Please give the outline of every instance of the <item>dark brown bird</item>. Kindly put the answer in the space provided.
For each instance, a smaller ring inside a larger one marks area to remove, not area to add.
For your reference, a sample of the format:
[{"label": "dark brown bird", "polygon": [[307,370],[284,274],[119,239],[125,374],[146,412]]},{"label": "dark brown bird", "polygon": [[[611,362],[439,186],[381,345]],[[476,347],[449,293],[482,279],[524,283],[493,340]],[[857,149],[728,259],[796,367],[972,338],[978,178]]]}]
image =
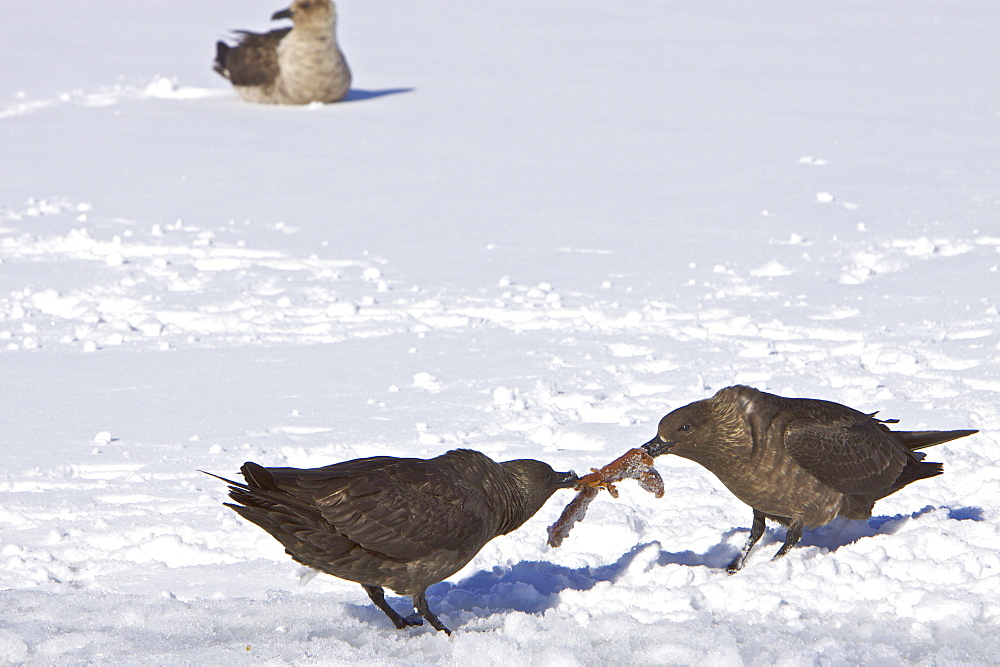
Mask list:
[{"label": "dark brown bird", "polygon": [[[225,504],[275,537],[297,562],[334,576],[361,584],[375,605],[399,628],[422,624],[421,616],[436,629],[451,634],[427,605],[425,589],[459,571],[493,538],[513,531],[534,515],[557,489],[574,487],[578,477],[574,472],[557,473],[546,463],[530,459],[496,462],[478,451],[458,449],[428,460],[382,456],[353,460],[314,469],[266,468],[248,461],[240,468],[246,484],[215,476],[230,484],[229,495],[237,504]],[[383,586],[411,597],[418,616],[402,617],[385,602]]]},{"label": "dark brown bird", "polygon": [[823,526],[839,516],[851,519],[869,519],[874,503],[914,481],[942,474],[942,464],[922,461],[926,455],[915,451],[979,432],[975,430],[929,431],[892,431],[886,426],[899,420],[882,420],[837,403],[818,399],[786,398],[741,385],[720,390],[712,397],[677,409],[660,419],[657,436],[642,446],[652,456],[668,453],[695,461],[713,473],[733,494],[753,508],[753,522],[747,542],[727,569],[737,571],[765,530],[765,518],[787,525],[786,539],[773,558],[784,556],[799,540],[803,529]]}]

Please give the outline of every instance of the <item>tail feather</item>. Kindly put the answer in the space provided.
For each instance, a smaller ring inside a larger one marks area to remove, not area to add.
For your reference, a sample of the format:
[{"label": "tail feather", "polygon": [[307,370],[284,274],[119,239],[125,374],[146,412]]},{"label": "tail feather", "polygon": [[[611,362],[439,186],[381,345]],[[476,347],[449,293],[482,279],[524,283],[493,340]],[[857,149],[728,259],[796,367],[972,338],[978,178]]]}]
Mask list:
[{"label": "tail feather", "polygon": [[226,64],[229,52],[232,49],[227,44],[221,41],[217,41],[216,48],[216,57],[213,66],[213,70],[221,76],[227,79],[231,78]]},{"label": "tail feather", "polygon": [[943,474],[943,464],[935,462],[919,462],[921,463],[911,464],[906,466],[889,491],[888,495],[915,481],[932,477]]},{"label": "tail feather", "polygon": [[[322,514],[316,507],[285,492],[278,487],[268,471],[263,467],[251,462],[246,462],[240,469],[249,483],[245,484],[203,471],[208,474],[229,484],[229,495],[238,505],[226,503],[226,505],[237,511],[246,518],[263,527],[261,522],[252,518],[249,514],[255,514],[254,509],[270,514],[277,514],[289,517],[296,517],[313,525],[322,520]],[[240,511],[244,507],[249,508],[249,512]]]},{"label": "tail feather", "polygon": [[279,488],[270,472],[265,468],[253,462],[247,461],[241,467],[241,473],[251,487],[256,487],[264,490],[273,491],[279,490]]},{"label": "tail feather", "polygon": [[890,487],[874,496],[852,496],[852,507],[857,504],[859,508],[867,503],[868,516],[855,516],[842,512],[841,514],[850,518],[866,518],[870,516],[871,506],[875,501],[886,497],[895,493],[904,487],[913,482],[943,474],[943,464],[936,462],[911,462],[906,465],[899,476]]},{"label": "tail feather", "polygon": [[916,450],[940,444],[977,433],[979,430],[954,430],[950,431],[895,431],[894,433],[900,437],[907,448],[911,450]]}]

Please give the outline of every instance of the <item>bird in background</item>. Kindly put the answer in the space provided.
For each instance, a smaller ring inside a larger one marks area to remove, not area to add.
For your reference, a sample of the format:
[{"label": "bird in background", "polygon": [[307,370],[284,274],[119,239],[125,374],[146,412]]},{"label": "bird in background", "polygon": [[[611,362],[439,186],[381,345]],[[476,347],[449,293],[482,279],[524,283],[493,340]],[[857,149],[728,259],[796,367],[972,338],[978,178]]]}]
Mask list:
[{"label": "bird in background", "polygon": [[[400,629],[426,621],[437,630],[451,633],[427,605],[425,589],[461,570],[491,539],[515,530],[536,513],[557,489],[574,487],[579,477],[573,472],[557,472],[544,462],[526,458],[498,463],[478,451],[457,448],[433,459],[399,458],[384,456],[358,459],[313,469],[267,468],[248,461],[241,468],[245,484],[212,475],[228,483],[232,509],[273,536],[297,562],[328,574],[361,584],[373,603]],[[417,614],[404,617],[387,604],[383,586],[410,597]]]},{"label": "bird in background", "polygon": [[232,83],[237,93],[245,100],[258,103],[285,104],[331,103],[345,98],[351,83],[351,72],[336,39],[336,6],[329,0],[295,0],[288,8],[274,13],[271,20],[290,18],[294,26],[273,30],[263,34],[236,30],[239,40],[235,47],[218,40],[213,69]]},{"label": "bird in background", "polygon": [[786,398],[741,385],[722,389],[712,397],[674,410],[660,420],[657,435],[642,446],[652,457],[670,453],[693,461],[710,470],[731,492],[753,509],[753,522],[747,542],[727,568],[731,572],[738,571],[765,529],[766,518],[787,526],[786,539],[773,558],[784,556],[799,541],[803,528],[821,527],[839,516],[858,520],[869,519],[875,502],[915,481],[943,474],[942,463],[924,462],[925,453],[916,451],[979,432],[975,430],[924,431],[895,431],[886,426],[899,420],[883,420],[837,403],[818,399]]}]

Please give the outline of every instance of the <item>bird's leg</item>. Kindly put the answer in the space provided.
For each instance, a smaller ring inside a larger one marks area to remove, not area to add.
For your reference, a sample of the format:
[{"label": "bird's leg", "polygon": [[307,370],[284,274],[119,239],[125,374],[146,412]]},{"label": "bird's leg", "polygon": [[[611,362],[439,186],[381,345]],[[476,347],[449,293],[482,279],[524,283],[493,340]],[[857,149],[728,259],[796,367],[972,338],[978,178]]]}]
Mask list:
[{"label": "bird's leg", "polygon": [[394,610],[389,606],[384,597],[384,589],[378,586],[374,586],[362,584],[364,589],[372,601],[380,610],[384,612],[393,623],[397,629],[402,629],[409,626],[417,626],[422,625],[422,621],[418,618],[403,618]]},{"label": "bird's leg", "polygon": [[772,560],[775,560],[787,554],[789,550],[795,546],[799,541],[801,537],[803,529],[803,525],[801,521],[792,521],[787,528],[785,540],[783,544],[773,557]]},{"label": "bird's leg", "polygon": [[753,511],[753,521],[748,539],[737,555],[730,564],[726,568],[729,573],[734,573],[742,568],[745,560],[754,546],[762,536],[765,530],[765,514],[755,509]]},{"label": "bird's leg", "polygon": [[429,608],[424,592],[420,592],[412,597],[414,607],[420,615],[430,623],[436,630],[444,632],[450,636],[451,631],[445,626]]}]

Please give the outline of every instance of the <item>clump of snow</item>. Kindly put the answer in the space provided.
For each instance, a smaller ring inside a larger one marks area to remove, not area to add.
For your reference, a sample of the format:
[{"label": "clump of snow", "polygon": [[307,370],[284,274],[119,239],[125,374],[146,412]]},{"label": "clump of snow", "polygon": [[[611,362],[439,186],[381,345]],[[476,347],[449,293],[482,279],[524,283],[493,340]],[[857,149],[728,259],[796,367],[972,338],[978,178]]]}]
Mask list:
[{"label": "clump of snow", "polygon": [[437,392],[441,390],[442,384],[436,377],[429,373],[424,371],[416,373],[413,377],[413,386],[431,392]]}]

